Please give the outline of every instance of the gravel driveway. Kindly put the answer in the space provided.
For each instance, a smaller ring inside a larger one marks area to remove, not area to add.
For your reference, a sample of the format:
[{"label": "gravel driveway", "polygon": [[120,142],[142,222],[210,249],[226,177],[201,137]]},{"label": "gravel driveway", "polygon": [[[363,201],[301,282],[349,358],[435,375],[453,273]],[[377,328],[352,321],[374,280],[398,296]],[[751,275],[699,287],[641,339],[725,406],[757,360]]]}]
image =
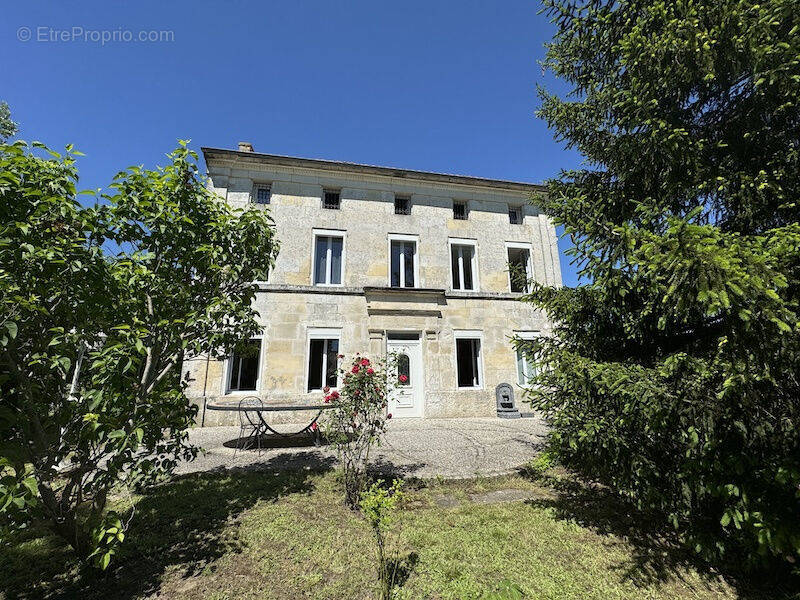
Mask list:
[{"label": "gravel driveway", "polygon": [[[493,418],[464,418],[460,419],[397,419],[390,421],[383,445],[377,449],[371,458],[372,467],[409,477],[429,478],[440,476],[448,479],[505,474],[529,461],[535,456],[543,441],[545,426],[538,418],[505,419]],[[190,431],[190,441],[206,450],[194,462],[179,464],[177,472],[184,473],[224,468],[263,465],[270,468],[294,468],[306,466],[332,466],[335,462],[333,453],[324,446],[317,448],[306,438],[276,439],[260,453],[254,450],[240,450],[234,455],[234,447],[239,431],[238,427],[223,426],[196,428]]]}]

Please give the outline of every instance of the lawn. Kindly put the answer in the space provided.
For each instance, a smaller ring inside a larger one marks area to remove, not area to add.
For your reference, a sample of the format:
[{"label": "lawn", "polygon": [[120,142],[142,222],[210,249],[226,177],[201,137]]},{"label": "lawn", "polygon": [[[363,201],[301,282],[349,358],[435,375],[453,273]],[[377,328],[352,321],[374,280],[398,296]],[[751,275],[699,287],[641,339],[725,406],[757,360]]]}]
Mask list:
[{"label": "lawn", "polygon": [[[290,471],[240,470],[183,476],[134,499],[136,511],[124,550],[104,576],[80,571],[67,548],[35,527],[0,550],[0,598],[158,598],[162,599],[333,598],[374,598],[376,593],[373,538],[364,521],[344,508],[335,474],[319,463],[316,468]],[[648,520],[630,513],[602,489],[588,487],[563,473],[544,479],[522,474],[500,478],[447,482],[412,483],[397,526],[398,598],[454,598],[640,599],[776,597],[767,590],[741,590],[701,567],[646,526]],[[519,590],[525,595],[500,591]]]}]

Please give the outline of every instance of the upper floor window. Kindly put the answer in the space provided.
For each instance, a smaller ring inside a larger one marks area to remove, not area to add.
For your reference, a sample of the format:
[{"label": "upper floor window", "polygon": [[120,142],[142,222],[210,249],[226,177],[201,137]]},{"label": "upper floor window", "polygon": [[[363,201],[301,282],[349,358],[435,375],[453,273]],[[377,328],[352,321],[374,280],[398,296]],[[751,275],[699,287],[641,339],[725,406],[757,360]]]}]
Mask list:
[{"label": "upper floor window", "polygon": [[410,198],[406,197],[396,196],[394,202],[395,214],[404,215],[409,215],[411,212],[411,205]]},{"label": "upper floor window", "polygon": [[330,209],[340,209],[340,191],[336,190],[323,190],[323,208]]},{"label": "upper floor window", "polygon": [[314,230],[314,252],[313,281],[314,285],[341,285],[343,280],[344,248],[344,233],[325,230]]},{"label": "upper floor window", "polygon": [[254,200],[256,204],[270,204],[271,200],[271,186],[267,184],[256,184],[254,192]]},{"label": "upper floor window", "polygon": [[468,216],[468,212],[467,203],[463,201],[453,201],[453,218],[459,220],[467,220]]},{"label": "upper floor window", "polygon": [[512,224],[522,224],[523,218],[523,212],[521,206],[509,206],[508,210],[509,218],[509,222]]},{"label": "upper floor window", "polygon": [[473,240],[451,240],[450,246],[451,258],[452,290],[475,290],[478,288],[477,279],[476,242]]},{"label": "upper floor window", "polygon": [[390,282],[392,287],[406,287],[411,288],[417,286],[417,242],[415,237],[411,236],[390,236],[390,272],[391,280]]},{"label": "upper floor window", "polygon": [[517,243],[508,243],[507,246],[510,291],[513,293],[525,293],[529,290],[528,282],[532,277],[531,254],[531,247],[529,244]]},{"label": "upper floor window", "polygon": [[259,377],[260,354],[261,346],[261,339],[251,339],[244,343],[242,347],[233,353],[229,360],[228,371],[227,392],[239,391],[256,391]]}]

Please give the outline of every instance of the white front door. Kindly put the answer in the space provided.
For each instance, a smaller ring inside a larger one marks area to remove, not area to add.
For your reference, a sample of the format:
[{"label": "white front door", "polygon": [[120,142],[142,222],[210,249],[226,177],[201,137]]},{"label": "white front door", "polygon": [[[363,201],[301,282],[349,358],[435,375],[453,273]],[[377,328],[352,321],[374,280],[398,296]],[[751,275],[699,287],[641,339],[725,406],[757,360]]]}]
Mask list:
[{"label": "white front door", "polygon": [[[390,396],[388,409],[392,416],[398,418],[423,416],[423,387],[421,343],[419,337],[415,339],[393,339],[390,334],[387,344],[387,351],[390,356],[394,355],[394,367],[389,376],[394,378],[394,389]],[[404,333],[403,338],[411,337]]]}]

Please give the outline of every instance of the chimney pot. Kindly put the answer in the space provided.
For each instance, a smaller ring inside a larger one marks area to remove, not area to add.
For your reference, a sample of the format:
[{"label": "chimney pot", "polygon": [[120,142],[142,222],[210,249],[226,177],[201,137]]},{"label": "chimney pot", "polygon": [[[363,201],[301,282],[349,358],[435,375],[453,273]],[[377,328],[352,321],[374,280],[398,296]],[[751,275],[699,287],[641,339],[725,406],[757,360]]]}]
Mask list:
[{"label": "chimney pot", "polygon": [[254,150],[253,145],[249,142],[245,142],[241,141],[239,142],[238,143],[238,151],[243,152],[254,152]]}]

